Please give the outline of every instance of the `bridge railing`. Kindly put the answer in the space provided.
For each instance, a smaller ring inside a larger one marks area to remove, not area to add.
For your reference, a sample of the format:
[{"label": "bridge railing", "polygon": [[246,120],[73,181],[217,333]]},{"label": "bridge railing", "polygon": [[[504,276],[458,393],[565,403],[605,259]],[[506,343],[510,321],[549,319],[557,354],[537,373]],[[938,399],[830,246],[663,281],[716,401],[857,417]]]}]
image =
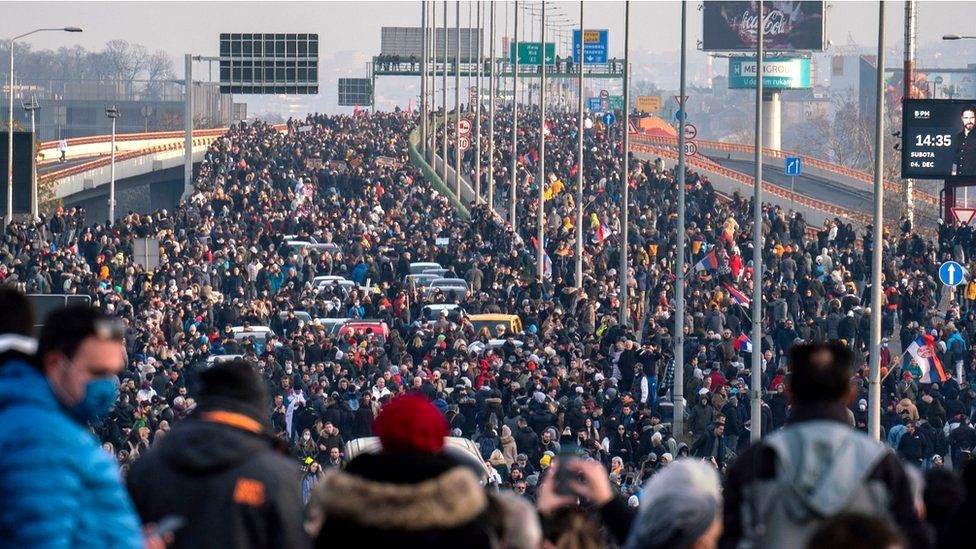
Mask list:
[{"label": "bridge railing", "polygon": [[[186,134],[183,130],[177,131],[137,133],[116,134],[116,141],[130,141],[183,138]],[[98,143],[103,143],[111,141],[111,135],[97,135],[95,136],[90,136],[67,139],[66,142],[68,147]],[[194,130],[193,137],[217,137],[226,133],[227,128],[215,128],[209,129]],[[41,150],[55,150],[58,146],[58,141],[41,142]]]},{"label": "bridge railing", "polygon": [[[874,180],[872,174],[842,166],[819,159],[796,153],[764,148],[763,155],[777,158],[800,157],[807,165],[854,179],[872,185]],[[754,147],[748,145],[702,140],[696,140],[699,146],[706,149],[754,153]],[[677,139],[663,136],[650,136],[635,134],[635,140],[641,141],[665,143],[669,145],[677,145]],[[937,197],[928,193],[916,191],[915,195],[917,199],[930,204],[938,205],[939,201]],[[898,184],[889,180],[884,182],[884,189],[889,192],[900,192],[902,187]]]}]

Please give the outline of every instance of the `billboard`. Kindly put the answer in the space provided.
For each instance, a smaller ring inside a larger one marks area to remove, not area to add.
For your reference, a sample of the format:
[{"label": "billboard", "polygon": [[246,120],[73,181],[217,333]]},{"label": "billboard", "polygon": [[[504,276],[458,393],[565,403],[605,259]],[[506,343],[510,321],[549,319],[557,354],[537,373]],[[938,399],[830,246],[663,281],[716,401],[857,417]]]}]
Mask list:
[{"label": "billboard", "polygon": [[[778,1],[764,3],[763,25],[765,38],[764,45],[767,51],[823,51],[825,47],[825,1]],[[756,51],[758,28],[757,2],[705,0],[703,4],[703,33],[702,50],[707,51]]]},{"label": "billboard", "polygon": [[257,94],[318,94],[318,57],[319,43],[318,34],[297,33],[220,33],[219,54],[220,93]]},{"label": "billboard", "polygon": [[976,180],[976,100],[909,99],[903,101],[902,141],[902,177],[918,179],[943,179],[956,177]]},{"label": "billboard", "polygon": [[338,78],[338,106],[372,106],[372,81],[368,78]]},{"label": "billboard", "polygon": [[[32,187],[34,154],[33,135],[29,132],[14,131],[13,192],[13,214],[31,213]],[[0,212],[0,216],[6,216],[8,183],[7,169],[8,163],[8,131],[0,132],[0,173]]]},{"label": "billboard", "polygon": [[[811,87],[811,63],[809,58],[766,58],[763,65],[763,86],[768,89],[807,89]],[[729,57],[729,74],[728,85],[729,89],[752,89],[756,87],[756,81],[757,65],[756,58],[738,57]]]},{"label": "billboard", "polygon": [[[420,27],[381,27],[381,41],[380,56],[398,56],[405,61],[411,58],[420,59],[422,51],[423,31]],[[465,62],[477,59],[478,44],[482,42],[482,30],[477,28],[460,28],[461,61]],[[444,58],[445,32],[444,28],[435,28],[434,33],[433,55],[438,61]],[[447,57],[452,60],[456,53],[457,38],[455,29],[448,29],[447,34]]]}]

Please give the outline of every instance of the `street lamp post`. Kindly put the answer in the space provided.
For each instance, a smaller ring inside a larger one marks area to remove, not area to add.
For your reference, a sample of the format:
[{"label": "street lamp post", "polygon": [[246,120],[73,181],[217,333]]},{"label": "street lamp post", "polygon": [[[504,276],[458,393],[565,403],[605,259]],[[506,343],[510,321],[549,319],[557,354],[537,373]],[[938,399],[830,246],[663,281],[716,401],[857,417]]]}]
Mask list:
[{"label": "street lamp post", "polygon": [[109,225],[114,227],[116,199],[115,201],[116,163],[116,147],[115,143],[116,135],[116,122],[120,115],[118,108],[114,105],[106,109],[106,115],[111,121],[112,127],[111,140],[110,191],[108,204],[109,218]]},{"label": "street lamp post", "polygon": [[40,28],[14,37],[10,40],[9,49],[9,71],[10,82],[9,91],[8,134],[7,201],[6,224],[12,223],[13,218],[13,136],[14,98],[14,88],[15,84],[14,75],[14,49],[16,40],[41,32],[83,32],[82,27],[63,27],[61,28]]},{"label": "street lamp post", "polygon": [[[36,136],[35,113],[40,107],[33,95],[30,100],[23,102],[23,108],[30,114],[31,125],[32,147],[37,141]],[[39,220],[38,211],[38,195],[36,171],[36,162],[32,162],[31,188],[32,190],[32,203],[31,207],[32,219]]]}]

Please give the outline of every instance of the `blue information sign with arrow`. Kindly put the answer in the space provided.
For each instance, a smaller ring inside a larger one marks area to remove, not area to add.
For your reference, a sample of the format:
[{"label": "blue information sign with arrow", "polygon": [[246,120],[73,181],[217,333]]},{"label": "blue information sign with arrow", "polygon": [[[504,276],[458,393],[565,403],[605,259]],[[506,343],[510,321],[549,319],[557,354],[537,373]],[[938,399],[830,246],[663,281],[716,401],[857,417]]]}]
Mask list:
[{"label": "blue information sign with arrow", "polygon": [[[585,30],[583,36],[584,42],[583,46],[585,63],[606,63],[608,60],[608,30]],[[576,28],[573,32],[572,44],[574,48],[573,59],[574,63],[580,63],[580,30]]]},{"label": "blue information sign with arrow", "polygon": [[942,264],[939,270],[939,276],[940,280],[944,285],[951,286],[956,286],[963,282],[964,276],[964,271],[961,265],[954,261],[947,261]]},{"label": "blue information sign with arrow", "polygon": [[611,126],[615,123],[616,119],[615,115],[611,112],[607,112],[603,117],[603,124],[606,126]]},{"label": "blue information sign with arrow", "polygon": [[800,176],[802,169],[802,159],[799,157],[787,157],[785,163],[785,175],[790,176]]}]

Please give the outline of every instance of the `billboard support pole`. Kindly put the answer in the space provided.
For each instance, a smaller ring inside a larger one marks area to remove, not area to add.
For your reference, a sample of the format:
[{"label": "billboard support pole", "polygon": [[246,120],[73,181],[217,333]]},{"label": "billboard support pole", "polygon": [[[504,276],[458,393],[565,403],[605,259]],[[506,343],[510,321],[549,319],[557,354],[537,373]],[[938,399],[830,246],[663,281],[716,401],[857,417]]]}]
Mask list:
[{"label": "billboard support pole", "polygon": [[875,159],[874,187],[873,246],[871,273],[870,356],[869,371],[869,409],[868,428],[870,436],[876,440],[880,440],[881,424],[880,348],[881,344],[881,279],[883,243],[882,238],[884,222],[883,197],[883,140],[885,107],[884,102],[884,72],[885,52],[884,48],[885,32],[884,24],[885,2],[881,0],[879,4],[876,84]]},{"label": "billboard support pole", "polygon": [[448,184],[447,169],[448,163],[448,138],[447,105],[447,37],[448,1],[444,0],[443,5],[443,30],[442,35],[443,39],[442,52],[442,148],[441,152],[442,168],[442,181],[446,187]]},{"label": "billboard support pole", "polygon": [[763,19],[764,1],[760,0],[758,4],[757,41],[756,48],[757,60],[755,110],[755,173],[753,203],[753,224],[752,228],[753,252],[752,330],[751,375],[750,387],[751,401],[751,441],[755,443],[761,439],[762,343],[762,282],[763,278],[762,247],[762,184],[763,114],[762,110],[763,96],[764,30]]},{"label": "billboard support pole", "polygon": [[[915,0],[905,0],[905,6],[904,69],[903,74],[904,98],[913,98],[914,68],[917,44],[917,8]],[[909,223],[914,227],[914,181],[910,179],[904,179],[902,188],[905,207],[905,216]]]}]

